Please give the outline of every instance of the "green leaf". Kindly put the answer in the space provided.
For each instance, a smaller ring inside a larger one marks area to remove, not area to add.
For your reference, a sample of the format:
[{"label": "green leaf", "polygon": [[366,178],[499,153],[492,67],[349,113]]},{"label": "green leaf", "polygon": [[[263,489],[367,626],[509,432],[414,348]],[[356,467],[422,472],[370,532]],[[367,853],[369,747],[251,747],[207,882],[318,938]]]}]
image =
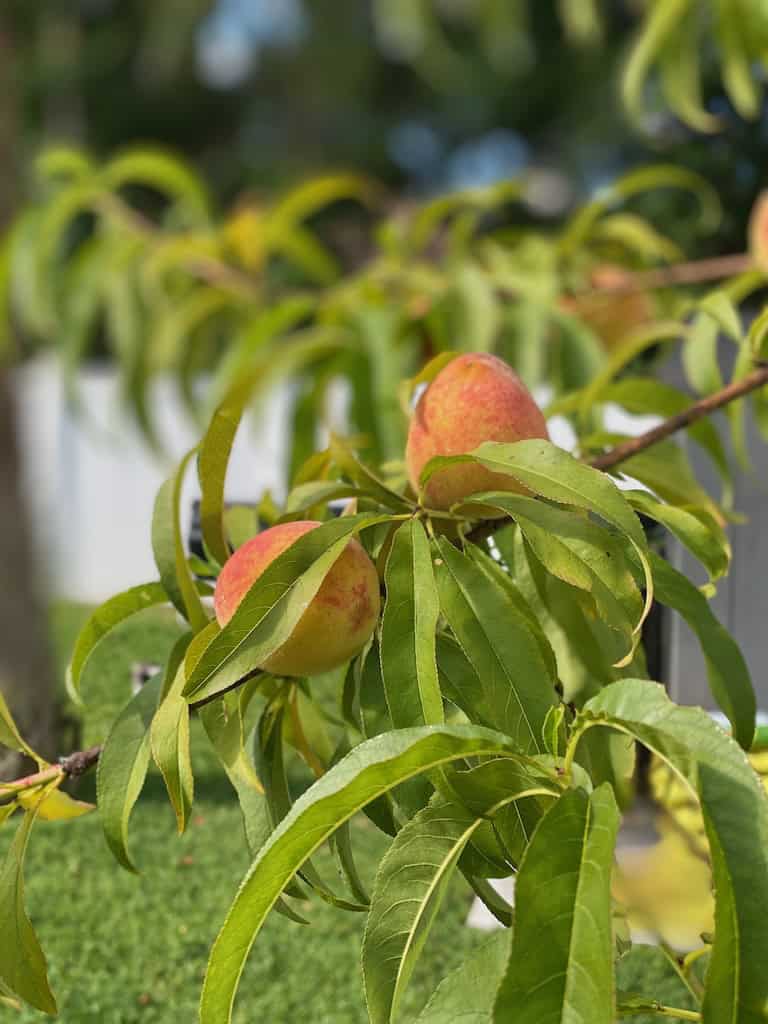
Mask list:
[{"label": "green leaf", "polygon": [[[117,626],[126,619],[149,608],[169,601],[168,595],[161,583],[146,583],[129,589],[111,598],[96,609],[86,621],[77,638],[70,664],[67,670],[67,689],[69,694],[76,703],[82,703],[79,693],[80,684],[84,670],[92,654],[103,639]],[[197,583],[198,590],[202,593],[210,593],[210,587],[203,583]]]},{"label": "green leaf", "polygon": [[443,465],[457,461],[476,461],[492,471],[511,476],[534,492],[549,500],[593,512],[627,535],[641,550],[646,548],[644,535],[639,521],[612,480],[604,474],[584,464],[562,449],[545,440],[534,439],[511,443],[485,442],[468,456],[437,457],[430,460],[422,474],[422,485]]},{"label": "green leaf", "polygon": [[[699,1004],[673,956],[664,947],[637,944],[616,961],[616,983],[618,991],[619,1012],[629,1001],[627,994],[632,993],[646,1004],[656,1002],[688,1011],[699,1010]],[[651,1012],[638,1016],[636,1011],[631,1014],[635,1024],[657,1024],[659,1018]]]},{"label": "green leaf", "polygon": [[459,805],[437,796],[405,825],[395,838],[379,866],[362,948],[362,961],[367,1006],[371,1024],[386,1024],[395,1019],[400,1001],[442,902],[462,851],[483,820]]},{"label": "green leaf", "polygon": [[242,374],[247,376],[253,362],[268,343],[277,336],[296,326],[313,312],[317,301],[313,297],[297,296],[286,298],[257,313],[247,322],[223,355],[214,371],[211,394],[224,400]]},{"label": "green leaf", "polygon": [[487,554],[478,546],[472,545],[467,548],[467,554],[481,569],[503,589],[519,614],[523,617],[538,646],[543,659],[547,667],[548,676],[555,680],[557,676],[557,666],[554,652],[547,636],[536,614],[506,570],[499,561]]},{"label": "green leaf", "polygon": [[610,881],[619,814],[611,787],[605,784],[589,795],[578,789],[567,791],[546,813],[539,824],[524,855],[516,883],[515,924],[509,962],[496,998],[494,1022],[515,1020],[516,1024],[540,1024],[544,1021],[588,1021],[592,1024],[613,1024],[615,1017],[612,962],[613,952]]},{"label": "green leaf", "polygon": [[682,350],[682,361],[688,383],[701,395],[719,391],[723,386],[722,374],[718,363],[718,342],[720,331],[720,323],[707,313],[698,313],[691,322]]},{"label": "green leaf", "polygon": [[247,593],[226,626],[216,634],[189,673],[184,690],[185,696],[199,700],[222,691],[257,668],[287,640],[330,569],[343,551],[351,535],[376,523],[389,521],[387,516],[360,515],[337,518],[305,534],[274,560]]},{"label": "green leaf", "polygon": [[761,90],[753,71],[748,32],[751,30],[744,22],[744,13],[739,4],[734,5],[730,0],[716,0],[715,8],[717,16],[718,39],[722,53],[722,74],[727,94],[739,114],[745,119],[755,119],[760,111]]},{"label": "green leaf", "polygon": [[[691,192],[698,198],[701,208],[703,226],[713,229],[719,224],[722,212],[717,192],[706,180],[694,172],[674,164],[661,164],[642,167],[622,176],[600,192],[597,197],[577,211],[566,228],[559,242],[559,249],[563,254],[573,252],[587,239],[595,224],[605,211],[621,200],[630,198],[643,192],[668,188],[680,189]],[[663,0],[663,4],[654,5],[654,13],[662,7],[690,5],[691,0]],[[625,85],[628,76],[632,74],[629,65],[625,72]]]},{"label": "green leaf", "polygon": [[162,586],[176,608],[189,622],[194,632],[202,630],[210,621],[203,607],[188,566],[181,533],[180,510],[181,489],[187,465],[198,449],[194,448],[183,457],[177,469],[159,490],[155,503],[152,524],[152,547]]},{"label": "green leaf", "polygon": [[659,57],[663,49],[679,24],[685,17],[692,5],[692,0],[660,0],[649,8],[640,32],[624,69],[622,81],[622,94],[625,106],[634,118],[639,118],[643,111],[643,91],[651,66]]},{"label": "green leaf", "polygon": [[697,481],[685,451],[672,440],[666,439],[624,460],[616,467],[615,471],[637,480],[648,487],[663,499],[673,505],[682,506],[699,506],[720,517],[717,504]]},{"label": "green leaf", "polygon": [[430,460],[422,473],[421,484],[425,483],[433,473],[443,465],[464,461],[476,461],[492,471],[512,476],[530,490],[548,500],[582,509],[596,514],[628,537],[644,565],[646,596],[645,608],[635,631],[637,632],[648,613],[652,599],[653,585],[647,562],[647,542],[639,520],[622,494],[610,477],[586,465],[550,442],[536,439],[507,444],[486,442],[468,456],[437,457]]},{"label": "green leaf", "polygon": [[29,837],[36,815],[33,809],[24,814],[13,841],[0,868],[0,935],[5,936],[0,946],[0,980],[12,993],[42,1012],[53,1015],[57,1013],[56,1002],[49,985],[45,957],[25,910],[24,897],[23,863]]},{"label": "green leaf", "polygon": [[617,243],[630,252],[649,260],[661,260],[671,262],[682,260],[684,255],[681,249],[672,241],[660,233],[646,220],[634,214],[622,212],[603,217],[597,224],[594,230],[594,238],[609,242]]},{"label": "green leaf", "polygon": [[150,739],[153,758],[161,772],[176,817],[179,834],[185,830],[193,802],[194,781],[190,753],[190,708],[182,693],[185,678],[183,661],[178,667],[172,684],[164,695],[152,721],[150,729]]},{"label": "green leaf", "polygon": [[415,504],[391,489],[367,466],[357,458],[349,444],[342,438],[332,434],[330,441],[329,449],[334,463],[342,473],[360,488],[372,494],[376,500],[386,508],[390,508],[396,511],[406,511],[415,508]]},{"label": "green leaf", "polygon": [[189,166],[168,151],[158,148],[142,147],[129,149],[111,159],[102,170],[100,177],[102,184],[109,189],[117,190],[125,186],[138,184],[150,187],[181,201],[197,222],[208,220],[209,200],[203,182]]},{"label": "green leaf", "polygon": [[356,313],[355,320],[359,333],[359,343],[365,355],[373,404],[371,412],[375,423],[375,449],[380,461],[401,458],[405,447],[407,428],[407,421],[399,404],[398,389],[401,380],[412,372],[412,362],[410,353],[399,337],[402,327],[402,311],[398,308],[366,306]]},{"label": "green leaf", "polygon": [[93,168],[91,160],[83,151],[72,146],[63,145],[47,146],[34,160],[34,169],[36,174],[44,179],[71,178],[85,178]]},{"label": "green leaf", "polygon": [[150,726],[157,706],[163,676],[158,673],[145,684],[119,715],[111,729],[104,744],[97,767],[97,803],[107,844],[118,862],[129,871],[138,873],[128,850],[128,829],[131,812],[142,790],[150,760]]},{"label": "green leaf", "polygon": [[12,750],[26,754],[39,764],[43,763],[41,759],[23,739],[16,725],[7,703],[0,690],[0,745]]},{"label": "green leaf", "polygon": [[677,611],[685,620],[697,636],[705,659],[710,690],[716,702],[729,719],[737,742],[745,749],[749,749],[755,732],[756,700],[748,668],[738,645],[731,635],[712,613],[709,603],[699,589],[661,557],[652,552],[651,563],[659,602]]},{"label": "green leaf", "polygon": [[201,999],[200,1024],[222,1024],[229,1021],[239,978],[249,951],[268,913],[286,884],[320,845],[344,822],[368,803],[410,778],[458,759],[489,754],[515,754],[514,746],[509,739],[498,733],[472,726],[433,726],[394,731],[362,743],[330,770],[299,798],[259,853],[242,884],[212,950]]},{"label": "green leaf", "polygon": [[477,500],[507,513],[516,521],[526,541],[545,569],[569,585],[585,591],[591,597],[596,611],[606,623],[621,634],[625,644],[625,654],[631,656],[634,648],[633,637],[643,614],[644,601],[636,585],[621,542],[616,536],[578,513],[550,506],[531,498],[503,493],[487,492]]},{"label": "green leaf", "polygon": [[265,802],[264,790],[253,763],[245,748],[243,694],[241,690],[226,695],[220,700],[211,703],[200,709],[199,715],[206,733],[237,795],[243,819],[245,833],[250,851],[253,855],[267,836],[262,806]]},{"label": "green leaf", "polygon": [[694,130],[702,132],[718,131],[721,122],[705,108],[702,94],[701,81],[702,77],[701,64],[702,36],[705,23],[701,10],[695,7],[680,22],[677,29],[664,46],[660,56],[661,84],[665,99],[673,111]]},{"label": "green leaf", "polygon": [[716,898],[715,935],[707,974],[703,1006],[704,1024],[737,1021],[741,1024],[758,1024],[763,1018],[768,995],[768,976],[765,971],[764,951],[768,946],[768,798],[744,753],[737,745],[702,709],[677,706],[669,700],[661,686],[644,680],[620,680],[586,703],[575,734],[599,724],[629,733],[667,762],[697,795],[701,803],[712,860]]},{"label": "green leaf", "polygon": [[[209,553],[222,565],[229,556],[223,520],[225,477],[234,439],[247,404],[271,382],[281,375],[287,375],[295,372],[314,360],[333,353],[340,347],[339,334],[332,329],[316,332],[307,331],[305,336],[282,344],[279,350],[260,354],[259,358],[247,372],[237,375],[230,389],[213,414],[208,429],[199,446],[198,471],[201,490],[200,519],[204,544]],[[280,328],[276,310],[276,319],[264,327],[264,340]],[[290,315],[284,311],[281,315]]]},{"label": "green leaf", "polygon": [[455,275],[455,285],[461,300],[461,318],[457,328],[457,349],[468,352],[489,352],[493,351],[500,324],[500,306],[488,275],[476,265],[465,263],[460,266]]},{"label": "green leaf", "polygon": [[35,270],[37,286],[39,290],[38,300],[42,302],[41,323],[46,325],[48,335],[55,330],[57,315],[57,286],[60,280],[61,263],[66,239],[74,221],[78,216],[91,209],[99,193],[92,183],[76,182],[58,191],[52,199],[40,212],[35,228]]},{"label": "green leaf", "polygon": [[460,966],[444,977],[414,1024],[445,1024],[449,1021],[461,1022],[461,1024],[491,1024],[496,993],[507,963],[511,940],[511,932],[506,929],[499,932],[469,955]]},{"label": "green leaf", "polygon": [[504,731],[526,752],[538,752],[541,746],[541,730],[549,708],[554,702],[554,685],[536,639],[506,592],[479,567],[444,539],[437,541],[439,557],[435,564],[441,610],[474,670],[473,678],[479,682],[483,695],[481,701],[493,726]]},{"label": "green leaf", "polygon": [[695,508],[687,509],[660,503],[645,491],[633,490],[624,490],[625,497],[637,511],[667,527],[677,538],[705,567],[714,581],[726,573],[730,562],[731,548],[725,531],[708,511]]},{"label": "green leaf", "polygon": [[274,205],[270,215],[270,231],[281,231],[285,226],[293,225],[312,216],[330,204],[342,200],[356,199],[368,202],[375,197],[376,190],[372,182],[360,175],[352,174],[337,174],[313,178],[293,189]]},{"label": "green leaf", "polygon": [[435,650],[435,634],[440,611],[439,599],[434,577],[430,547],[424,528],[418,520],[410,520],[397,530],[387,562],[385,575],[386,599],[381,626],[380,653],[384,688],[394,728],[438,724],[444,721],[442,698],[438,678]]},{"label": "green leaf", "polygon": [[281,521],[287,521],[318,506],[323,507],[331,501],[343,498],[375,498],[373,493],[344,482],[319,480],[304,483],[293,488],[286,499],[285,514],[281,517]]}]

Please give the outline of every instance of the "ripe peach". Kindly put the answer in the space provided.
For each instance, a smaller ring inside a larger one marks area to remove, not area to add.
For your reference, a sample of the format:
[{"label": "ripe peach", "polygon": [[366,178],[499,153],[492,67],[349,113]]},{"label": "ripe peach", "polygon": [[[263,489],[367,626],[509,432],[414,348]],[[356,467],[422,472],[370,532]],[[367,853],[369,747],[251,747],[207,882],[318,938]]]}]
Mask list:
[{"label": "ripe peach", "polygon": [[[406,449],[407,469],[412,486],[417,490],[421,471],[430,458],[439,455],[456,455],[470,452],[485,441],[512,442],[525,439],[549,437],[544,418],[530,393],[515,372],[498,357],[483,353],[472,353],[457,357],[438,373],[419,400],[411,420]],[[425,486],[425,502],[428,507],[446,509],[474,493],[487,490],[525,491],[512,477],[487,470],[482,466],[466,463],[437,470]]]},{"label": "ripe peach", "polygon": [[[375,567],[359,542],[353,538],[333,565],[288,638],[263,664],[263,668],[277,675],[306,676],[322,673],[342,664],[360,651],[373,632],[380,611],[379,582]],[[238,548],[224,565],[218,578],[214,595],[214,606],[217,620],[222,627],[229,621],[248,590],[273,560],[304,534],[322,524],[314,521],[298,521],[275,526],[259,534]]]}]

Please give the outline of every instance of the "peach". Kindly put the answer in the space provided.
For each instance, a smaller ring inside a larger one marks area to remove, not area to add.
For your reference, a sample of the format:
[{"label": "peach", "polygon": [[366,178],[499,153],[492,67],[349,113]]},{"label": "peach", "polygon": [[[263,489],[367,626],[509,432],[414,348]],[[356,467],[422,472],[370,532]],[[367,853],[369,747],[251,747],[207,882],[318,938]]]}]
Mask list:
[{"label": "peach", "polygon": [[[333,565],[288,638],[263,664],[264,669],[277,675],[302,677],[322,673],[343,664],[362,649],[374,630],[380,610],[379,583],[376,569],[361,544],[353,538]],[[222,627],[230,620],[244,596],[273,560],[303,535],[322,524],[314,521],[298,521],[275,526],[257,535],[237,549],[224,565],[218,578],[214,595],[214,607],[217,620]]]},{"label": "peach", "polygon": [[[438,373],[419,400],[411,420],[406,449],[406,461],[409,478],[414,489],[418,489],[420,475],[424,466],[433,456],[469,453],[485,441],[512,442],[525,439],[549,437],[544,418],[530,393],[515,372],[500,358],[486,353],[472,353],[457,357]],[[481,466],[467,463],[438,470],[426,483],[424,499],[428,507],[444,510],[474,493],[488,490],[525,491],[511,476],[492,472]]]},{"label": "peach", "polygon": [[631,274],[622,267],[610,264],[601,264],[594,268],[590,276],[590,285],[594,290],[571,296],[565,296],[560,301],[561,308],[584,322],[609,351],[619,346],[632,331],[653,321],[656,317],[655,303],[650,293],[629,288]]}]

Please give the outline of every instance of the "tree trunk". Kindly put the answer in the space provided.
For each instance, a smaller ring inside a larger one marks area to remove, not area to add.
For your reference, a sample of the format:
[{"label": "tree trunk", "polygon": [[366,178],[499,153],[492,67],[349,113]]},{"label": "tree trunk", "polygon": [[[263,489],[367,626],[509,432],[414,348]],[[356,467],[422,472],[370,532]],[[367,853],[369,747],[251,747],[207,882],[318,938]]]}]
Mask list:
[{"label": "tree trunk", "polygon": [[[36,589],[36,567],[28,517],[21,492],[12,375],[8,369],[0,366],[0,566],[2,573],[0,584],[0,688],[8,703],[23,736],[40,754],[52,756],[54,744],[55,708],[54,676],[45,611]],[[0,20],[0,231],[10,217],[17,193],[15,115],[15,97],[13,89],[13,43],[6,23]],[[0,778],[11,778],[21,767],[21,758],[0,747]]]},{"label": "tree trunk", "polygon": [[[32,747],[44,755],[52,753],[55,721],[53,673],[46,616],[36,588],[36,569],[28,518],[21,492],[12,375],[8,370],[0,371],[0,565],[4,571],[0,590],[0,686],[22,734]],[[0,772],[7,778],[18,766],[18,759],[5,756],[0,762]]]}]

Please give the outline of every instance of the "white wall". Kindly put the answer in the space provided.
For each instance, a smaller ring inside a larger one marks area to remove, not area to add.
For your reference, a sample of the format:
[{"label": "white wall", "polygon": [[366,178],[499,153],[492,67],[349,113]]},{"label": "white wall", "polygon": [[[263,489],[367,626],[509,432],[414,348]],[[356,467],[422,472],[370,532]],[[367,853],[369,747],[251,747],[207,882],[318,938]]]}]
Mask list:
[{"label": "white wall", "polygon": [[[181,456],[199,440],[199,429],[188,419],[170,379],[158,379],[151,394],[151,407],[168,455],[164,460],[152,454],[119,402],[117,376],[109,370],[88,369],[80,376],[85,418],[74,417],[63,401],[60,375],[53,359],[40,359],[21,367],[14,376],[24,490],[38,543],[40,570],[49,592],[84,602],[98,602],[123,589],[157,577],[150,545],[151,516],[156,492]],[[279,494],[286,428],[286,389],[273,395],[263,416],[244,420],[233,451],[227,482],[227,497],[253,501],[267,486]],[[199,495],[194,467],[190,465],[182,496],[182,526],[186,537],[193,498]]]}]

